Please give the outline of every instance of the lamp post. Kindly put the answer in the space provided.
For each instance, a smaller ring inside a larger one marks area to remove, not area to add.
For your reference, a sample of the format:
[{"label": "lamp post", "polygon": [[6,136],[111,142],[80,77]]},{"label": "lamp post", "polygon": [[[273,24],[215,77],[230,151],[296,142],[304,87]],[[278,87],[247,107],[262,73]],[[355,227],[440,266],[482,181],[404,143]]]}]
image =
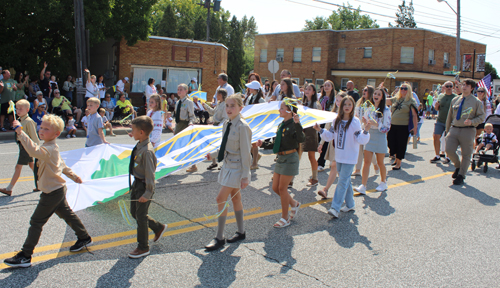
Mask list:
[{"label": "lamp post", "polygon": [[445,2],[452,10],[457,16],[457,28],[456,47],[456,63],[457,71],[460,71],[461,67],[460,66],[461,61],[460,50],[460,0],[457,0],[457,11],[454,10],[446,0],[436,0],[439,2]]}]

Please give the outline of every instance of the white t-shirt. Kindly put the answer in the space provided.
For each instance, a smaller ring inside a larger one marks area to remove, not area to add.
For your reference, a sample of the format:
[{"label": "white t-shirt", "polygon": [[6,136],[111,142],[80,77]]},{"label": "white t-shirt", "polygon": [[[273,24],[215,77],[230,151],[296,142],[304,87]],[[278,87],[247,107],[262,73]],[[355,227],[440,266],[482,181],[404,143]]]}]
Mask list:
[{"label": "white t-shirt", "polygon": [[81,119],[81,123],[86,127],[87,127],[88,119],[87,121],[87,116],[85,116]]},{"label": "white t-shirt", "polygon": [[116,84],[116,91],[119,92],[124,92],[125,84],[122,80],[118,80],[118,82]]},{"label": "white t-shirt", "polygon": [[103,89],[102,91],[101,88],[105,88],[105,87],[104,83],[97,83],[97,88],[99,89],[98,92],[99,90],[100,99],[106,98],[105,97],[106,90]]},{"label": "white t-shirt", "polygon": [[95,97],[97,98],[99,94],[98,93],[98,89],[97,85],[92,84],[91,82],[87,82],[86,85],[86,93],[85,98],[90,98]]},{"label": "white t-shirt", "polygon": [[171,117],[168,118],[167,117],[165,122],[167,127],[171,127],[172,126],[173,118]]},{"label": "white t-shirt", "polygon": [[145,93],[147,101],[149,101],[150,96],[157,93],[156,87],[152,87],[149,85],[147,85],[145,89]]},{"label": "white t-shirt", "polygon": [[234,94],[234,88],[229,84],[227,83],[223,85],[218,87],[216,90],[215,94],[214,94],[213,98],[215,102],[215,105],[217,102],[217,93],[220,88],[226,89],[227,91],[227,97],[228,97]]},{"label": "white t-shirt", "polygon": [[147,112],[147,116],[151,118],[153,120],[154,126],[153,130],[150,135],[150,141],[153,143],[155,148],[158,145],[161,140],[161,136],[163,127],[163,120],[162,111],[156,111],[150,110]]}]

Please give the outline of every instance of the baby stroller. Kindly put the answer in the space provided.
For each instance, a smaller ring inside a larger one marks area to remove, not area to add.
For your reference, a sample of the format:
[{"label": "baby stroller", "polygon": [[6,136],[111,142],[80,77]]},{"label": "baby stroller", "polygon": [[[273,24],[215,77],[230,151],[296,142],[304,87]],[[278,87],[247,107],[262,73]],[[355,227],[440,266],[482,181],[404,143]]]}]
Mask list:
[{"label": "baby stroller", "polygon": [[[493,143],[493,146],[491,150],[494,153],[492,154],[474,153],[472,159],[471,166],[471,170],[475,170],[476,166],[479,168],[482,164],[484,164],[483,168],[483,172],[486,173],[488,169],[488,163],[498,163],[499,142],[495,142],[497,143]],[[496,136],[499,140],[500,132],[500,115],[492,114],[487,118],[485,123],[489,123],[493,125],[493,132]],[[478,145],[481,138],[480,138],[475,140]],[[484,148],[480,149],[483,150]]]}]

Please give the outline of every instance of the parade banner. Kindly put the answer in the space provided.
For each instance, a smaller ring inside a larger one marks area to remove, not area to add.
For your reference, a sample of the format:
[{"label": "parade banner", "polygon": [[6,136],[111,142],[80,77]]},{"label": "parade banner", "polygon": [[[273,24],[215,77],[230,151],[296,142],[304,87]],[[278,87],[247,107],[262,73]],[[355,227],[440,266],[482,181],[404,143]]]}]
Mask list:
[{"label": "parade banner", "polygon": [[[129,189],[128,172],[131,151],[135,145],[101,144],[101,145],[63,152],[60,153],[64,163],[83,179],[83,184],[77,184],[63,175],[67,182],[67,199],[69,204],[74,211],[81,210],[91,206],[110,201],[127,193]],[[219,147],[222,136],[222,126],[193,125],[171,138],[159,144],[156,150],[157,163],[156,180],[181,170],[204,160],[207,153],[216,151]],[[275,137],[278,126],[283,120],[279,115],[279,108],[280,102],[275,102],[252,105],[243,108],[242,115],[252,130],[252,142]],[[303,128],[311,127],[316,123],[320,124],[334,121],[336,117],[335,113],[312,109],[300,105],[298,112]]]}]

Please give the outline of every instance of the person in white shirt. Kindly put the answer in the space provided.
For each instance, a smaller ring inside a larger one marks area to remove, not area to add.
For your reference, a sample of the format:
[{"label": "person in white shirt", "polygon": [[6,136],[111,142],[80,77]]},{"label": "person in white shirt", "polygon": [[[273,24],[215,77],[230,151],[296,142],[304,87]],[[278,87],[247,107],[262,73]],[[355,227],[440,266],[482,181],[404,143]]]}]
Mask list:
[{"label": "person in white shirt", "polygon": [[213,97],[214,105],[214,106],[217,105],[217,93],[220,88],[222,88],[226,89],[228,97],[234,94],[235,93],[234,89],[231,85],[227,83],[228,79],[228,78],[227,74],[223,73],[222,73],[218,75],[217,81],[219,85],[217,88],[215,93]]},{"label": "person in white shirt", "polygon": [[[279,100],[281,88],[279,84],[274,90],[271,99],[271,101],[281,100],[280,98]],[[280,76],[281,80],[282,80],[286,78],[290,78],[291,80],[292,75],[290,71],[285,69],[281,71]],[[300,90],[299,86],[293,83],[293,90],[294,98],[300,97]]]},{"label": "person in white shirt", "polygon": [[[351,175],[358,160],[359,146],[367,144],[370,138],[369,130],[371,127],[371,122],[363,118],[364,130],[362,129],[360,120],[354,116],[354,111],[355,103],[352,97],[348,96],[342,99],[337,117],[330,130],[321,129],[318,124],[314,124],[314,129],[321,133],[321,138],[327,141],[335,141],[335,157],[337,164],[337,170],[339,174],[338,183],[336,187],[335,194],[330,208],[327,212],[335,218],[339,218],[339,212],[347,212],[353,210],[355,204],[353,196],[353,190],[351,180]],[[344,202],[345,206],[341,207]]]},{"label": "person in white shirt", "polygon": [[167,112],[166,115],[165,121],[165,125],[173,134],[174,130],[173,119],[172,114],[171,112]]},{"label": "person in white shirt", "polygon": [[85,100],[85,108],[86,106],[87,100],[94,97],[99,99],[98,97],[99,95],[98,88],[96,84],[96,77],[95,75],[91,75],[89,70],[87,69],[83,70],[88,73],[87,78],[86,89]]},{"label": "person in white shirt", "polygon": [[105,97],[106,91],[107,89],[104,83],[103,84],[104,78],[104,76],[102,75],[98,75],[97,78],[97,85],[96,83],[99,93],[99,97],[101,101],[102,102]]},{"label": "person in white shirt", "polygon": [[116,86],[115,98],[118,99],[119,99],[119,97],[120,93],[124,93],[127,99],[129,94],[125,93],[125,84],[130,81],[128,77],[124,77],[122,80],[118,80],[118,81],[115,86]]},{"label": "person in white shirt", "polygon": [[[205,110],[203,106],[199,100],[198,97],[194,96],[193,98],[194,108],[194,113],[200,120],[200,124],[206,125],[208,120],[210,116],[208,112],[206,111]],[[204,117],[204,121],[203,119]]]},{"label": "person in white shirt", "polygon": [[146,103],[149,103],[149,98],[150,100],[151,95],[156,94],[157,94],[157,90],[154,84],[156,79],[150,78],[149,77],[148,84],[145,88]]}]

